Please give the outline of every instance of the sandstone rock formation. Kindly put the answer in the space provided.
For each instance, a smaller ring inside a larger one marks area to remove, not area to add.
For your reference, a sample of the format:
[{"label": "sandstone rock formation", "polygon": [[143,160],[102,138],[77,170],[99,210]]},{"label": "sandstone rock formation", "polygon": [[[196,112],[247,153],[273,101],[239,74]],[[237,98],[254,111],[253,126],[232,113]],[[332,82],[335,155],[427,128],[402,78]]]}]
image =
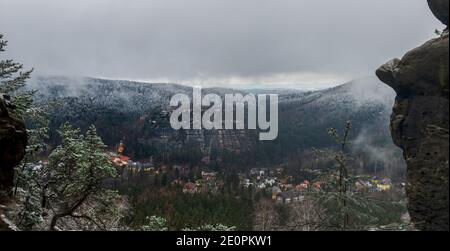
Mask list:
[{"label": "sandstone rock formation", "polygon": [[5,192],[13,185],[13,167],[19,163],[24,157],[27,140],[26,128],[25,127],[24,122],[10,116],[7,108],[11,106],[6,95],[0,94],[0,192]]},{"label": "sandstone rock formation", "polygon": [[[449,230],[449,67],[449,36],[448,28],[442,35],[407,53],[401,60],[395,59],[380,67],[376,73],[379,78],[394,89],[397,94],[396,101],[391,118],[391,131],[395,144],[403,149],[407,165],[407,194],[409,202],[408,206],[411,218],[419,230]],[[428,0],[431,9],[438,19],[448,26],[448,0]]]},{"label": "sandstone rock formation", "polygon": [[444,24],[448,26],[449,18],[449,0],[427,0],[430,7],[430,8],[435,16]]}]

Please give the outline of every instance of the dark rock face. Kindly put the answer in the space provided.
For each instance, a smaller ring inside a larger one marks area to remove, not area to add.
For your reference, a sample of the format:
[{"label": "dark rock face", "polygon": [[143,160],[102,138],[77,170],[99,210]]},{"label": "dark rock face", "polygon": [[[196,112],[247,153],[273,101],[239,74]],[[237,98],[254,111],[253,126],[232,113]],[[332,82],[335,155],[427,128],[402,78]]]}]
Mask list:
[{"label": "dark rock face", "polygon": [[26,128],[23,121],[11,117],[8,113],[7,107],[10,106],[8,99],[5,95],[0,94],[0,191],[6,191],[13,185],[13,167],[19,163],[24,157],[27,140]]},{"label": "dark rock face", "polygon": [[[407,173],[407,194],[409,201],[409,210],[412,220],[418,229],[425,230],[449,230],[449,69],[449,35],[447,29],[441,37],[430,41],[406,54],[401,60],[395,59],[380,67],[376,73],[379,78],[394,89],[397,94],[396,101],[391,118],[391,131],[395,144],[403,149],[408,168]],[[448,0],[440,1],[429,0],[430,7],[439,19],[448,23]]]},{"label": "dark rock face", "polygon": [[430,7],[430,8],[435,16],[444,24],[448,26],[449,16],[449,0],[427,0]]}]

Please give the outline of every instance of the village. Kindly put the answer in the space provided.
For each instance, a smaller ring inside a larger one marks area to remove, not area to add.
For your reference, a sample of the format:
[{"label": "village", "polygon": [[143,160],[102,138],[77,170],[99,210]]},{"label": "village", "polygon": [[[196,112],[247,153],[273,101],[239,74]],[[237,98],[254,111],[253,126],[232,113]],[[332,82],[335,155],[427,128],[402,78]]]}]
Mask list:
[{"label": "village", "polygon": [[[190,165],[156,163],[152,157],[146,161],[135,161],[124,154],[125,148],[124,144],[120,143],[115,152],[106,152],[112,162],[117,168],[120,180],[124,180],[131,179],[138,176],[156,177],[165,176],[170,187],[179,189],[185,194],[205,194],[209,193],[216,194],[224,187],[225,183],[221,173],[198,167],[193,169]],[[301,182],[294,182],[292,176],[287,175],[284,167],[281,166],[273,168],[252,168],[245,172],[238,172],[239,188],[259,192],[269,195],[273,201],[280,204],[298,203],[303,201],[307,192],[323,190],[328,184],[324,181],[311,181],[306,179]],[[357,180],[354,185],[355,192],[364,191],[375,193],[387,192],[396,187],[401,187],[405,184],[393,184],[390,178],[374,177],[364,177]],[[32,170],[38,170],[49,163],[47,160],[42,160],[29,166]],[[202,161],[206,163],[210,159],[206,157]],[[314,172],[320,173],[319,169]],[[196,175],[191,173],[196,171]]]},{"label": "village", "polygon": [[[131,177],[135,175],[146,175],[151,176],[166,175],[174,178],[168,181],[172,187],[179,187],[184,194],[216,193],[222,189],[224,185],[224,181],[220,173],[197,167],[193,169],[198,170],[198,175],[190,175],[192,168],[188,165],[174,164],[172,165],[157,163],[151,158],[147,161],[142,162],[134,161],[129,157],[123,155],[124,147],[122,142],[117,149],[117,153],[110,152],[111,160],[118,168],[122,178]],[[312,190],[319,191],[328,185],[325,181],[316,181],[304,180],[301,182],[293,182],[293,177],[286,174],[285,168],[281,166],[274,168],[252,168],[246,172],[242,172],[238,173],[239,181],[239,185],[242,189],[246,189],[270,195],[272,200],[277,203],[286,204],[301,202],[304,200],[306,193]],[[354,184],[354,192],[363,191],[374,193],[386,192],[391,190],[394,186],[391,179],[382,177],[361,177]],[[207,163],[210,158],[204,157],[203,162]],[[320,173],[320,170],[315,170],[316,173]],[[398,184],[399,187],[405,184]],[[177,175],[168,175],[175,173]]]}]

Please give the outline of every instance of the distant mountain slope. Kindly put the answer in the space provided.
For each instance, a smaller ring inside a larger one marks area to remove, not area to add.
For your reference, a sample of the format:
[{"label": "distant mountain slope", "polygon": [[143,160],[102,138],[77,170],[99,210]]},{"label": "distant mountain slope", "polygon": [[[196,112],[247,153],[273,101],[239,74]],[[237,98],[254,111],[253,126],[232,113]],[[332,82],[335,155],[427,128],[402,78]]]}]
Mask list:
[{"label": "distant mountain slope", "polygon": [[[52,115],[50,143],[56,144],[57,140],[55,130],[62,122],[69,121],[76,126],[84,129],[94,123],[106,144],[113,148],[121,139],[127,144],[128,154],[137,159],[144,159],[153,156],[164,156],[173,160],[183,161],[202,158],[209,155],[222,156],[229,153],[240,156],[242,163],[281,163],[291,156],[314,147],[323,148],[332,146],[333,142],[327,133],[329,127],[341,128],[347,120],[352,120],[354,127],[352,135],[355,150],[371,155],[375,152],[384,152],[379,156],[368,156],[382,160],[392,152],[396,150],[391,141],[388,129],[390,111],[395,94],[390,88],[371,78],[363,79],[333,88],[319,91],[271,90],[266,92],[279,94],[279,136],[277,140],[269,142],[258,142],[256,133],[251,131],[175,131],[170,128],[168,119],[169,101],[174,94],[181,93],[191,95],[193,88],[174,84],[155,84],[87,78],[47,77],[38,77],[30,81],[30,87],[39,90],[37,102],[56,98],[64,101]],[[234,90],[223,88],[203,89],[203,94],[214,92],[220,95],[227,93],[264,93],[264,90]]]},{"label": "distant mountain slope", "polygon": [[[371,78],[358,80],[333,88],[320,91],[310,92],[306,94],[301,94],[296,98],[280,102],[280,135],[273,148],[276,156],[283,156],[282,152],[291,152],[295,149],[309,149],[312,147],[328,147],[334,144],[327,132],[327,129],[333,127],[341,130],[346,120],[351,120],[353,124],[352,139],[360,145],[354,145],[355,149],[369,148],[377,147],[389,149],[389,151],[398,151],[393,147],[388,128],[389,118],[395,94],[390,88],[386,88],[378,81]],[[364,137],[366,145],[361,142]]]}]

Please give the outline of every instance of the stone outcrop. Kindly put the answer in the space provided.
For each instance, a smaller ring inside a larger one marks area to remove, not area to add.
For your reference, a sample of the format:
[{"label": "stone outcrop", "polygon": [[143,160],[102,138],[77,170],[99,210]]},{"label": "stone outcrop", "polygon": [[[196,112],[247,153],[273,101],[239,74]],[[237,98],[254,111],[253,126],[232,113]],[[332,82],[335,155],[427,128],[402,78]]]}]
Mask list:
[{"label": "stone outcrop", "polygon": [[[449,230],[449,68],[449,37],[448,28],[439,38],[433,39],[421,46],[409,52],[401,59],[394,59],[379,68],[376,73],[379,78],[394,89],[397,95],[391,118],[391,131],[395,144],[403,149],[407,165],[407,185],[406,189],[409,202],[408,206],[411,218],[419,230]],[[428,0],[429,5],[436,17],[448,26],[448,0]]]},{"label": "stone outcrop", "polygon": [[448,26],[449,18],[449,0],[427,0],[430,7],[430,8],[435,16],[444,24]]},{"label": "stone outcrop", "polygon": [[8,108],[12,108],[7,95],[0,94],[0,192],[4,192],[9,190],[13,184],[13,173],[14,175],[13,167],[19,163],[24,157],[27,138],[26,129],[23,121],[12,117],[8,112]]}]

